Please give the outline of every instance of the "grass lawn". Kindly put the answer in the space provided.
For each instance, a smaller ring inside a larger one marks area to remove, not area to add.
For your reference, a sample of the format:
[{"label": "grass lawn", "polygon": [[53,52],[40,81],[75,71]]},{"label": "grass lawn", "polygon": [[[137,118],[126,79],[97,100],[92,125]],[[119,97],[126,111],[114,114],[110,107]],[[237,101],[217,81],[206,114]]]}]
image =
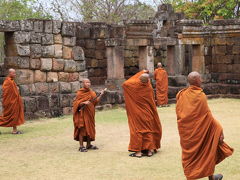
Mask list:
[{"label": "grass lawn", "polygon": [[[96,128],[97,132],[95,144],[101,149],[94,151],[90,151],[86,153],[81,153],[78,151],[79,143],[73,140],[73,129],[72,116],[66,116],[58,118],[29,121],[18,129],[24,131],[24,135],[11,135],[11,128],[0,128],[1,133],[0,138],[0,179],[3,180],[15,179],[20,180],[45,179],[50,180],[54,179],[63,180],[70,179],[74,180],[76,179],[89,180],[93,179],[112,180],[118,179],[125,180],[185,180],[181,164],[181,152],[177,128],[175,110],[175,105],[171,105],[170,107],[158,109],[163,129],[162,147],[159,153],[150,158],[146,157],[140,158],[132,158],[128,156],[129,152],[127,150],[129,138],[129,133],[126,114],[124,109],[117,109],[99,112],[96,113]],[[234,155],[226,159],[216,167],[216,173],[222,172],[225,180],[240,180],[240,100],[234,99],[215,99],[208,102],[215,118],[219,120],[224,128],[225,140],[229,145],[235,149]]]}]

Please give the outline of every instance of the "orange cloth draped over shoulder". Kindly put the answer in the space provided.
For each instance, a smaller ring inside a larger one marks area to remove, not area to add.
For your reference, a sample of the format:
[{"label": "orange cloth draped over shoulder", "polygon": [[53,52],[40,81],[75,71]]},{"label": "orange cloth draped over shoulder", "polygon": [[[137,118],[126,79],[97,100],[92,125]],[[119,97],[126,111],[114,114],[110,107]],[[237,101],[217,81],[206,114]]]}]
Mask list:
[{"label": "orange cloth draped over shoulder", "polygon": [[16,84],[12,78],[8,77],[7,77],[4,82],[2,87],[3,91],[3,103],[2,101],[3,107],[3,116],[0,116],[0,126],[7,127],[13,127],[18,126],[24,123],[25,122],[24,117],[24,109],[22,99],[20,95]]},{"label": "orange cloth draped over shoulder", "polygon": [[195,86],[191,86],[187,88],[180,91],[177,95],[177,99],[176,110],[178,127],[180,138],[180,142],[182,149],[182,163],[185,175],[189,179],[196,179],[205,177],[213,175],[215,167],[215,165],[219,163],[227,157],[233,154],[233,149],[228,146],[225,142],[221,143],[219,141],[220,136],[223,131],[223,129],[217,120],[214,119],[208,106],[206,96],[201,88]]},{"label": "orange cloth draped over shoulder", "polygon": [[130,151],[134,151],[149,150],[156,149],[160,148],[160,142],[162,134],[162,130],[159,118],[154,100],[154,96],[153,89],[150,82],[146,83],[142,83],[139,78],[139,77],[145,72],[141,71],[123,83],[124,94],[127,114],[128,118],[128,122],[130,131],[130,141],[128,149]]},{"label": "orange cloth draped over shoulder", "polygon": [[82,88],[81,89],[77,91],[76,98],[73,103],[73,110],[74,116],[73,114],[74,130],[74,140],[79,141],[79,134],[83,136],[83,140],[86,141],[87,141],[87,136],[89,136],[91,141],[94,141],[96,132],[95,131],[95,107],[98,102],[97,100],[94,101],[87,105],[79,112],[79,108],[81,103],[85,101],[89,101],[95,98],[96,97],[96,93],[90,89]]},{"label": "orange cloth draped over shoulder", "polygon": [[168,104],[168,75],[166,71],[162,68],[157,68],[156,70],[155,68],[154,74],[154,78],[156,81],[156,93],[157,105],[163,105]]}]

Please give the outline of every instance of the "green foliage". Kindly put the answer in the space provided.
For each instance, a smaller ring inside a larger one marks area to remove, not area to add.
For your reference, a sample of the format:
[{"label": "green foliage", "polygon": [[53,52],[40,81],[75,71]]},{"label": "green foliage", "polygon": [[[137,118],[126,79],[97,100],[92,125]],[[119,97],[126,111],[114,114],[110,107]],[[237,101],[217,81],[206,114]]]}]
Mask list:
[{"label": "green foliage", "polygon": [[240,1],[236,0],[172,0],[173,7],[174,7],[176,11],[180,11],[185,13],[186,17],[191,18],[204,20],[204,22],[207,22],[216,18],[222,18],[226,19],[233,18],[239,18],[239,15]]},{"label": "green foliage", "polygon": [[3,20],[20,20],[30,18],[38,18],[47,19],[51,18],[49,15],[44,13],[42,8],[41,6],[37,7],[35,6],[37,2],[36,0],[0,0],[0,19]]}]

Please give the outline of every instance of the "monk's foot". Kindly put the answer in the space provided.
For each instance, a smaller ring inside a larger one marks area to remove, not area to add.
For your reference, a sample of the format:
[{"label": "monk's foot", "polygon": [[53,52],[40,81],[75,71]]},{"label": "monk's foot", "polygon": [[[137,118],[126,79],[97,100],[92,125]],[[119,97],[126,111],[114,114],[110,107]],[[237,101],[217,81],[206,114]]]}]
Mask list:
[{"label": "monk's foot", "polygon": [[23,134],[23,132],[19,131],[13,131],[12,134]]},{"label": "monk's foot", "polygon": [[140,152],[134,152],[136,153],[132,153],[128,156],[133,157],[141,158],[142,157],[142,153]]},{"label": "monk's foot", "polygon": [[147,156],[150,157],[154,155],[154,151],[153,150],[149,150]]},{"label": "monk's foot", "polygon": [[99,148],[98,147],[93,145],[89,145],[88,147],[87,145],[87,149],[98,150]]},{"label": "monk's foot", "polygon": [[215,174],[217,175],[213,175],[213,180],[222,180],[223,179],[223,175],[221,174]]},{"label": "monk's foot", "polygon": [[88,150],[83,146],[79,148],[79,151],[82,152],[87,152]]}]

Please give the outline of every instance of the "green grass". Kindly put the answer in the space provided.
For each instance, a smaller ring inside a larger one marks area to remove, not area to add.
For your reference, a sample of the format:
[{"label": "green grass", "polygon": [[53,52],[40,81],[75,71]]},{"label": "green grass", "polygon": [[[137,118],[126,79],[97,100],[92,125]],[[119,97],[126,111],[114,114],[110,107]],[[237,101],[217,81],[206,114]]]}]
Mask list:
[{"label": "green grass", "polygon": [[[72,116],[67,116],[59,118],[35,120],[36,121],[29,121],[19,128],[25,133],[22,135],[14,135],[10,134],[11,128],[0,128],[1,133],[0,138],[0,180],[18,179],[22,180],[29,179],[48,179],[53,180],[58,179],[78,179],[89,180],[94,179],[113,180],[117,179],[124,180],[185,180],[181,164],[181,152],[177,128],[175,110],[175,105],[171,105],[170,107],[158,109],[163,129],[162,147],[158,154],[150,158],[144,157],[140,159],[136,158],[129,158],[127,150],[129,138],[129,133],[126,114],[124,109],[117,109],[99,112],[96,113],[96,126],[97,134],[95,143],[100,149],[97,151],[90,151],[86,153],[82,153],[78,152],[78,142],[73,140],[73,131]],[[234,99],[215,99],[209,101],[209,105],[216,119],[219,120],[224,128],[225,138],[226,142],[235,149],[233,156],[229,157],[216,167],[216,172],[222,172],[226,180],[232,179],[236,180],[240,179],[240,145],[239,141],[240,133],[240,100]]]}]

